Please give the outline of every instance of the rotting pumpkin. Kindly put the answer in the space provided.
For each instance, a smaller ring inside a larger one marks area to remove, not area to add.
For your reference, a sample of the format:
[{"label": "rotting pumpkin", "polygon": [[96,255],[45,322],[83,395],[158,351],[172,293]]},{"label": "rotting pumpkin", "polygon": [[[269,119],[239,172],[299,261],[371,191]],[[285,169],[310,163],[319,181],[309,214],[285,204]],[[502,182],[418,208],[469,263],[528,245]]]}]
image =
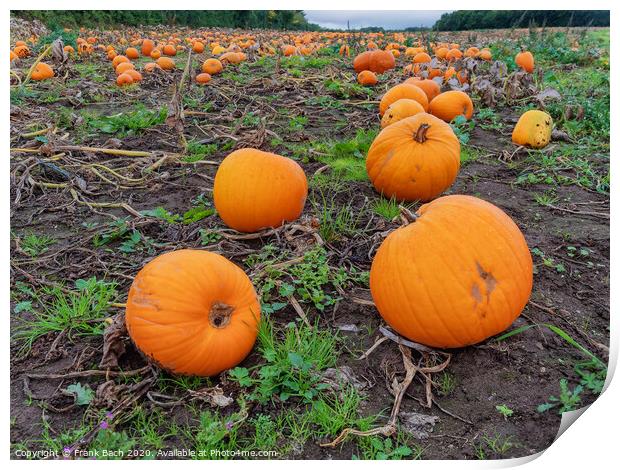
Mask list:
[{"label": "rotting pumpkin", "polygon": [[176,374],[204,376],[214,376],[239,364],[251,350],[255,342],[261,312],[256,292],[249,278],[240,268],[220,255],[201,250],[182,249],[158,256],[143,267],[133,281],[127,298],[125,321],[130,337],[138,349],[162,368]]},{"label": "rotting pumpkin", "polygon": [[493,204],[471,196],[454,195],[442,197],[419,208],[415,221],[392,232],[384,241],[374,257],[370,272],[370,290],[378,311],[386,322],[400,334],[413,341],[433,347],[454,348],[476,344],[507,329],[520,314],[528,301],[532,289],[533,275],[532,258],[523,234],[507,214]]}]

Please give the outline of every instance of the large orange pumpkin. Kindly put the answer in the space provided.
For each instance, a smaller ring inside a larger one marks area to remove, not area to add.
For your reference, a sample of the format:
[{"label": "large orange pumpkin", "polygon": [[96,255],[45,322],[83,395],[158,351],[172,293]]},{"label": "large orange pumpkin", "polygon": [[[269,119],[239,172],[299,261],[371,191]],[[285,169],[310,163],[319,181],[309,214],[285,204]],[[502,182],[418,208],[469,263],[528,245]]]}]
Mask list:
[{"label": "large orange pumpkin", "polygon": [[405,98],[412,99],[419,102],[426,112],[429,105],[426,93],[420,88],[410,83],[402,83],[391,88],[387,91],[380,101],[379,110],[380,114],[382,117],[388,107],[397,100]]},{"label": "large orange pumpkin", "polygon": [[215,75],[223,71],[223,66],[221,62],[217,59],[213,58],[209,58],[203,63],[202,68],[202,73],[207,73],[211,75]]},{"label": "large orange pumpkin", "polygon": [[296,220],[302,213],[308,190],[307,180],[303,170],[294,160],[271,153],[249,148],[244,148],[231,153],[220,164],[215,177],[213,194],[216,210],[227,226],[242,232],[255,232],[266,227],[280,227],[284,222]]},{"label": "large orange pumpkin", "polygon": [[421,113],[401,120],[384,128],[378,135],[370,146],[366,160],[366,167],[369,178],[378,192],[382,193],[385,197],[411,201],[418,200],[427,201],[437,196],[454,182],[460,167],[460,143],[450,125],[427,113]]},{"label": "large orange pumpkin", "polygon": [[453,348],[475,344],[508,328],[519,315],[528,301],[532,289],[533,271],[531,255],[524,237],[510,217],[494,205],[472,196],[454,195],[442,197],[420,207],[416,221],[394,231],[385,239],[374,257],[370,272],[370,290],[378,311],[386,322],[399,333],[411,340],[434,347]]},{"label": "large orange pumpkin", "polygon": [[373,50],[364,52],[356,56],[353,62],[354,69],[358,74],[364,70],[368,70],[380,74],[395,67],[395,59],[392,53],[388,51],[378,50]]},{"label": "large orange pumpkin", "polygon": [[220,255],[201,250],[185,249],[166,253],[157,257],[145,265],[135,278],[129,291],[126,307],[126,323],[129,334],[137,348],[163,368],[177,374],[207,376],[213,376],[240,363],[252,349],[257,335],[257,327],[260,316],[260,305],[251,281],[240,268]]},{"label": "large orange pumpkin", "polygon": [[464,92],[457,90],[452,90],[441,93],[432,100],[429,106],[430,113],[447,122],[451,122],[456,117],[463,114],[467,119],[471,119],[474,110],[471,98]]},{"label": "large orange pumpkin", "polygon": [[155,42],[150,39],[144,39],[141,46],[141,52],[143,56],[150,56],[155,46]]}]

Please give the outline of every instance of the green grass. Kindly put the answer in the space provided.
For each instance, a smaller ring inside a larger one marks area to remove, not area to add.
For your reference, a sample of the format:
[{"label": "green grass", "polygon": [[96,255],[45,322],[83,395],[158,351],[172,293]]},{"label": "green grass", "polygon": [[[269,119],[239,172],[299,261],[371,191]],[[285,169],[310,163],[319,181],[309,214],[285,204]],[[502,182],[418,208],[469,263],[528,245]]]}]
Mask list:
[{"label": "green grass", "polygon": [[318,373],[326,368],[334,366],[338,357],[337,350],[338,338],[330,331],[321,330],[317,325],[311,328],[303,324],[289,324],[282,333],[283,339],[279,338],[280,333],[275,330],[273,322],[269,319],[262,316],[258,336],[258,349],[264,363],[250,369],[238,367],[229,372],[230,378],[249,390],[248,399],[264,403],[276,400],[284,402],[295,397],[311,403],[325,387],[320,382]]},{"label": "green grass", "polygon": [[331,242],[355,236],[358,232],[358,226],[362,217],[364,208],[356,209],[352,207],[349,203],[343,206],[339,205],[335,200],[334,194],[327,196],[324,191],[318,190],[319,195],[312,198],[312,204],[319,220],[319,224],[318,233],[325,242]]},{"label": "green grass", "polygon": [[388,199],[381,197],[374,201],[371,207],[374,212],[378,215],[388,220],[392,220],[399,216],[400,212],[399,203],[394,198]]},{"label": "green grass", "polygon": [[22,344],[22,352],[28,352],[35,340],[49,333],[65,333],[70,340],[74,336],[98,336],[102,334],[105,326],[104,320],[108,314],[109,304],[117,298],[116,284],[92,278],[86,280],[82,279],[75,282],[74,289],[65,292],[59,287],[45,287],[36,292],[32,292],[32,301],[36,306],[31,313],[33,318],[22,320],[13,338]]},{"label": "green grass", "polygon": [[143,105],[139,103],[134,110],[123,112],[108,116],[98,116],[90,114],[85,115],[86,122],[90,131],[116,135],[120,137],[136,134],[145,129],[161,124],[165,121],[167,114],[166,106],[155,110],[149,110]]},{"label": "green grass", "polygon": [[21,250],[30,256],[35,258],[47,251],[49,247],[56,243],[56,240],[46,235],[37,235],[31,232],[24,235],[20,240],[20,244]]}]

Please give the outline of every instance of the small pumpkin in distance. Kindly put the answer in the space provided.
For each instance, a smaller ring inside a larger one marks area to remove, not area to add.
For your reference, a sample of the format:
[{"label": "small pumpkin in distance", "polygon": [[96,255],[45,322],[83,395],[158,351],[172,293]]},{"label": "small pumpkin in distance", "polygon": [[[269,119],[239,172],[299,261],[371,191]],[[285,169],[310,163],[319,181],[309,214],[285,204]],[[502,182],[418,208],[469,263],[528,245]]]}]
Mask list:
[{"label": "small pumpkin in distance", "polygon": [[512,141],[518,145],[539,149],[543,148],[550,143],[553,125],[553,121],[550,115],[545,112],[538,110],[529,110],[521,115],[512,133]]},{"label": "small pumpkin in distance", "polygon": [[222,72],[223,66],[219,59],[212,58],[208,58],[203,64],[201,70],[205,73],[212,75],[218,74]]},{"label": "small pumpkin in distance", "polygon": [[371,51],[366,51],[358,55],[354,58],[353,65],[356,72],[359,73],[366,70],[379,74],[381,74],[395,67],[395,59],[393,54],[389,51],[377,50],[369,50]]},{"label": "small pumpkin in distance", "polygon": [[160,58],[156,60],[156,64],[162,69],[168,71],[173,70],[176,66],[174,60],[168,57],[160,57]]},{"label": "small pumpkin in distance", "polygon": [[196,82],[201,85],[205,85],[209,83],[211,80],[211,75],[207,73],[204,72],[199,74],[196,77]]},{"label": "small pumpkin in distance", "polygon": [[534,65],[535,63],[533,54],[529,51],[522,50],[522,51],[518,53],[515,57],[515,63],[525,71],[531,74],[534,70]]},{"label": "small pumpkin in distance", "polygon": [[405,98],[396,101],[388,107],[381,120],[381,127],[384,128],[403,119],[421,113],[425,113],[424,109],[420,103],[414,100]]},{"label": "small pumpkin in distance", "polygon": [[357,77],[357,81],[362,85],[368,86],[372,86],[376,85],[378,81],[377,77],[375,73],[368,70],[363,70],[365,71],[360,72]]},{"label": "small pumpkin in distance", "polygon": [[43,62],[39,62],[35,67],[31,75],[31,79],[36,81],[40,81],[48,79],[54,77],[54,72],[51,66]]},{"label": "small pumpkin in distance", "polygon": [[507,329],[520,314],[528,301],[532,289],[533,267],[531,255],[524,236],[509,216],[496,206],[476,197],[460,195],[442,197],[420,207],[415,221],[390,233],[379,248],[373,260],[370,272],[370,290],[378,311],[385,321],[401,335],[415,342],[438,348],[458,348],[478,343]]},{"label": "small pumpkin in distance", "polygon": [[176,374],[204,376],[214,376],[239,364],[251,350],[255,342],[260,314],[260,305],[253,285],[243,270],[222,256],[202,250],[183,249],[166,253],[155,258],[145,265],[136,276],[129,291],[126,307],[125,321],[129,335],[138,349],[162,368]]},{"label": "small pumpkin in distance", "polygon": [[369,178],[376,190],[387,198],[394,198],[398,200],[413,201],[419,200],[426,201],[436,197],[452,185],[460,169],[460,143],[450,125],[427,113],[420,113],[401,120],[382,129],[371,145],[366,160],[366,167]]},{"label": "small pumpkin in distance", "polygon": [[308,193],[308,186],[306,176],[300,165],[293,160],[279,155],[250,148],[244,148],[232,152],[222,161],[216,173],[213,190],[214,205],[219,215],[227,226],[241,232],[255,232],[265,228],[281,226],[285,222],[296,220],[302,213]]},{"label": "small pumpkin in distance", "polygon": [[459,90],[452,90],[441,93],[432,100],[429,106],[429,112],[434,115],[447,122],[450,122],[459,115],[463,115],[468,121],[473,115],[474,108],[471,98],[465,93]]},{"label": "small pumpkin in distance", "polygon": [[137,49],[133,47],[129,47],[131,48],[127,48],[125,52],[125,55],[128,59],[133,60],[138,59],[140,55]]},{"label": "small pumpkin in distance", "polygon": [[405,98],[413,99],[421,104],[425,111],[428,110],[429,105],[427,95],[422,89],[415,85],[410,83],[402,83],[391,88],[384,94],[380,101],[379,108],[380,116],[383,116],[387,108],[394,102],[400,99]]},{"label": "small pumpkin in distance", "polygon": [[156,49],[158,48],[151,50],[150,57],[155,60],[156,60],[160,58],[162,54],[161,53],[160,49]]}]

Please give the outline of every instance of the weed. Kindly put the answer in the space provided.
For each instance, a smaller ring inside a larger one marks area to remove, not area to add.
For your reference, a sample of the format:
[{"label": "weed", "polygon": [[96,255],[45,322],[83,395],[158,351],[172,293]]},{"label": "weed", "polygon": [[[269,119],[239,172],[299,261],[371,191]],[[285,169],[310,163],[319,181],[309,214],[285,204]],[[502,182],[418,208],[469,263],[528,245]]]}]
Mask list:
[{"label": "weed", "polygon": [[374,201],[371,207],[374,212],[388,220],[392,220],[396,218],[400,214],[400,210],[398,201],[394,198],[386,199],[384,197],[380,197],[380,198]]},{"label": "weed", "polygon": [[560,414],[577,409],[577,408],[581,402],[581,393],[583,390],[583,385],[578,385],[572,390],[569,389],[567,379],[560,379],[560,393],[559,397],[551,396],[549,397],[547,402],[542,404],[537,407],[537,412],[542,413],[558,406],[558,413]]},{"label": "weed", "polygon": [[504,404],[500,405],[496,405],[496,408],[499,413],[503,416],[505,420],[513,415],[514,411]]},{"label": "weed", "polygon": [[56,243],[56,240],[46,235],[37,235],[33,233],[28,233],[20,240],[20,244],[21,250],[30,256],[34,258],[42,254],[47,251],[50,246]]}]

